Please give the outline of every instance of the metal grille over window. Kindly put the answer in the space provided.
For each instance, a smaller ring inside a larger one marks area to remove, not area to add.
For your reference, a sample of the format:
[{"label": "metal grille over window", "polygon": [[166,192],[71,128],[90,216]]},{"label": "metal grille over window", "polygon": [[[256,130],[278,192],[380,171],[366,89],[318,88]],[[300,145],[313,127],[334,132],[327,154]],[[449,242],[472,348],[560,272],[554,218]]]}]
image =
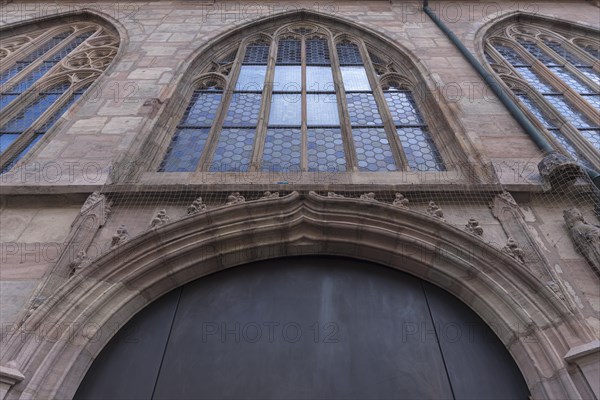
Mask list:
[{"label": "metal grille over window", "polygon": [[[93,23],[80,22],[65,27],[40,30],[15,36],[3,42],[2,53],[7,55],[3,59],[0,74],[1,93],[0,98],[0,119],[5,122],[0,128],[0,167],[3,173],[11,168],[48,132],[79,98],[83,96],[85,91],[110,63],[116,54],[119,42],[117,35]],[[17,51],[11,47],[11,43],[22,43]],[[63,82],[57,84],[57,79]]]},{"label": "metal grille over window", "polygon": [[489,51],[496,51],[510,72],[502,72],[501,77],[513,91],[530,114],[547,133],[549,139],[559,149],[588,166],[597,168],[600,164],[600,74],[596,71],[598,60],[598,46],[583,36],[579,37],[575,32],[557,32],[541,25],[533,24],[526,25],[517,23],[507,27],[495,36],[488,38],[488,49],[485,53],[489,60],[498,58],[490,56]]}]

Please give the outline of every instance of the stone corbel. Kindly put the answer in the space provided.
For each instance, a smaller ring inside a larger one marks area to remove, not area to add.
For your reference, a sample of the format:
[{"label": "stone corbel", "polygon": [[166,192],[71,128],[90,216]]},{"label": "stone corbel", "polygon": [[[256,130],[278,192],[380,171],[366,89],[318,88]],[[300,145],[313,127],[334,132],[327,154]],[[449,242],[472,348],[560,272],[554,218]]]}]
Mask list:
[{"label": "stone corbel", "polygon": [[20,382],[24,379],[24,375],[16,368],[16,365],[12,365],[11,366],[12,362],[5,366],[0,366],[0,400],[4,400],[9,390],[15,385]]},{"label": "stone corbel", "polygon": [[578,366],[594,394],[596,398],[600,399],[600,340],[596,340],[589,343],[579,346],[573,348],[568,351],[564,358],[567,362]]}]

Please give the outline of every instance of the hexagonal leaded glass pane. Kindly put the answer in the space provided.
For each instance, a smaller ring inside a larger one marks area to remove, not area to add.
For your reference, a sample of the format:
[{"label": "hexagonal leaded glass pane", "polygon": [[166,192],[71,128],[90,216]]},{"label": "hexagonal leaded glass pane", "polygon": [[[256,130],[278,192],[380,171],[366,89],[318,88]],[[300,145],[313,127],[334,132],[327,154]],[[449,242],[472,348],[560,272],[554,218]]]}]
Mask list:
[{"label": "hexagonal leaded glass pane", "polygon": [[535,43],[530,41],[522,40],[517,41],[532,55],[537,59],[547,66],[560,65],[551,57],[545,52]]},{"label": "hexagonal leaded glass pane", "polygon": [[441,171],[445,169],[440,155],[435,145],[426,128],[414,127],[398,127],[397,130],[410,168],[414,170],[427,171]]},{"label": "hexagonal leaded glass pane", "polygon": [[511,65],[516,66],[528,66],[531,64],[526,61],[512,48],[504,45],[498,44],[494,44],[493,46]]},{"label": "hexagonal leaded glass pane", "polygon": [[233,127],[256,126],[258,119],[262,95],[254,93],[233,93],[231,100],[223,126],[228,127]]},{"label": "hexagonal leaded glass pane", "polygon": [[214,154],[210,168],[211,172],[226,171],[247,171],[249,166],[252,153],[253,145],[255,134],[255,129],[244,129],[224,128],[221,132],[219,138]]},{"label": "hexagonal leaded glass pane", "polygon": [[554,73],[565,83],[579,93],[593,93],[594,90],[570,71],[563,67],[551,67],[550,70]]},{"label": "hexagonal leaded glass pane", "polygon": [[337,99],[335,94],[306,94],[307,118],[307,126],[339,126],[339,117],[338,112]]},{"label": "hexagonal leaded glass pane", "polygon": [[570,63],[576,66],[590,66],[589,63],[565,48],[562,44],[551,40],[544,39],[544,43],[553,50]]},{"label": "hexagonal leaded glass pane", "polygon": [[517,93],[517,96],[530,112],[547,128],[555,128],[555,126],[552,122],[550,118],[546,116],[546,114],[540,109],[536,103],[529,98],[526,94],[522,93]]},{"label": "hexagonal leaded glass pane", "polygon": [[418,110],[411,92],[403,91],[385,91],[384,95],[392,116],[393,121],[397,125],[423,125],[424,122]]},{"label": "hexagonal leaded glass pane", "polygon": [[585,75],[597,85],[600,85],[600,74],[592,69],[591,67],[581,67],[577,69]]},{"label": "hexagonal leaded glass pane", "polygon": [[586,95],[582,97],[588,102],[595,108],[599,111],[600,111],[600,95]]},{"label": "hexagonal leaded glass pane", "polygon": [[277,65],[275,68],[273,82],[273,91],[296,92],[301,92],[302,88],[302,66],[296,66]]},{"label": "hexagonal leaded glass pane", "polygon": [[312,172],[342,172],[346,170],[346,162],[342,137],[340,128],[314,128],[307,131],[307,150],[308,170]]},{"label": "hexagonal leaded glass pane", "polygon": [[581,162],[588,167],[592,167],[590,163],[576,150],[572,142],[564,136],[562,132],[558,129],[549,129],[550,133],[556,141],[560,143],[560,144],[567,152],[571,157],[577,161]]},{"label": "hexagonal leaded glass pane", "polygon": [[535,89],[542,93],[555,93],[557,92],[545,79],[541,78],[537,72],[533,71],[531,67],[517,67],[516,69],[519,74]]},{"label": "hexagonal leaded glass pane", "polygon": [[297,94],[273,94],[269,119],[269,126],[301,126],[301,94]]},{"label": "hexagonal leaded glass pane", "polygon": [[306,66],[306,83],[308,92],[331,92],[335,91],[335,86],[333,80],[332,70],[330,66]]},{"label": "hexagonal leaded glass pane", "polygon": [[238,91],[262,91],[264,85],[267,66],[260,66],[252,65],[241,65],[240,71],[238,79],[236,83],[235,90]]},{"label": "hexagonal leaded glass pane", "polygon": [[351,125],[366,126],[379,126],[384,124],[378,111],[376,102],[374,96],[370,93],[347,93],[346,95]]},{"label": "hexagonal leaded glass pane", "polygon": [[371,87],[368,80],[366,72],[364,67],[360,66],[340,66],[344,87],[346,91],[371,91]]},{"label": "hexagonal leaded glass pane", "polygon": [[193,95],[185,114],[179,125],[202,127],[210,127],[216,117],[216,113],[222,98],[222,92],[208,92],[196,91]]},{"label": "hexagonal leaded glass pane", "polygon": [[564,96],[560,95],[558,96],[546,96],[546,98],[566,120],[578,128],[596,127],[589,119],[580,112],[568,102],[564,98]]},{"label": "hexagonal leaded glass pane", "polygon": [[596,149],[600,150],[600,130],[598,129],[592,129],[590,130],[579,130],[579,131],[583,137],[584,136]]},{"label": "hexagonal leaded glass pane", "polygon": [[203,128],[201,129],[178,129],[175,134],[169,147],[166,155],[159,169],[162,172],[191,172],[196,170],[203,150],[207,140],[210,128]]},{"label": "hexagonal leaded glass pane", "polygon": [[268,129],[265,141],[262,162],[262,169],[266,171],[273,171],[277,172],[288,171],[296,171],[300,170],[301,162],[301,129]]},{"label": "hexagonal leaded glass pane", "polygon": [[354,141],[359,169],[362,171],[376,172],[377,171],[393,171],[397,170],[391,147],[384,129],[382,128],[352,128],[352,134]]}]

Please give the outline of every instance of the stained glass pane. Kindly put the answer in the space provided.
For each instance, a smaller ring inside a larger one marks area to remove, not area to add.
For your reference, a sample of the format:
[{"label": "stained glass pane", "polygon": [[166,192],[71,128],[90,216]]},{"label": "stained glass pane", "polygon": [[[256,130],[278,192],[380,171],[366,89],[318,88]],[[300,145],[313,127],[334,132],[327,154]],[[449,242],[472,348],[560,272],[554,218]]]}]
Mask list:
[{"label": "stained glass pane", "polygon": [[243,63],[246,64],[258,64],[265,65],[268,63],[269,53],[269,44],[265,43],[252,43],[247,46],[245,51]]},{"label": "stained glass pane", "polygon": [[337,52],[340,65],[362,65],[363,63],[358,46],[353,43],[340,43],[336,45],[337,49]]},{"label": "stained glass pane", "polygon": [[30,63],[36,60],[52,49],[58,44],[69,36],[71,32],[67,31],[55,36],[43,45],[30,54],[22,60],[23,62]]},{"label": "stained glass pane", "polygon": [[191,172],[196,170],[203,150],[209,134],[210,128],[204,128],[202,129],[177,129],[169,147],[166,155],[159,169],[160,172]]},{"label": "stained glass pane", "polygon": [[44,133],[52,127],[60,117],[62,117],[65,112],[80,98],[87,87],[80,90],[79,89],[76,93],[72,93],[68,100],[49,118],[44,122],[44,124],[35,131],[39,133]]},{"label": "stained glass pane", "polygon": [[537,72],[533,71],[531,67],[516,67],[518,72],[532,87],[542,93],[556,93],[557,91],[545,80],[538,75]]},{"label": "stained glass pane", "polygon": [[31,141],[17,156],[12,159],[10,163],[5,166],[0,173],[3,173],[11,169],[29,150],[41,139],[42,135],[43,134],[36,134],[38,135],[34,135],[33,139]]},{"label": "stained glass pane", "polygon": [[301,94],[273,94],[271,108],[269,118],[269,126],[301,126]]},{"label": "stained glass pane", "polygon": [[579,130],[579,131],[583,137],[584,136],[596,149],[600,150],[600,131],[599,129],[595,129],[593,130]]},{"label": "stained glass pane", "polygon": [[307,39],[306,42],[306,63],[309,65],[330,65],[330,58],[328,46],[326,39]]},{"label": "stained glass pane", "polygon": [[301,64],[301,41],[294,39],[284,39],[279,41],[278,46],[278,52],[276,61],[278,65],[285,64]]},{"label": "stained glass pane", "polygon": [[262,169],[266,171],[273,171],[277,172],[295,170],[300,170],[301,144],[301,129],[268,129],[265,141],[262,162]]},{"label": "stained glass pane", "polygon": [[581,162],[588,167],[592,167],[586,159],[575,150],[575,147],[570,140],[565,137],[560,130],[556,129],[550,129],[549,132],[553,137],[567,152],[574,159]]},{"label": "stained glass pane", "polygon": [[18,62],[6,71],[1,73],[0,76],[0,85],[4,84],[5,83],[10,79],[15,76],[24,69],[30,65],[30,63],[26,63]]},{"label": "stained glass pane", "polygon": [[518,42],[531,54],[537,59],[542,62],[545,66],[559,65],[556,61],[545,52],[535,43],[519,39]]},{"label": "stained glass pane", "polygon": [[503,57],[513,66],[529,66],[530,64],[523,59],[513,48],[504,45],[498,44],[494,44],[493,46],[500,54]]},{"label": "stained glass pane", "polygon": [[262,96],[261,94],[247,93],[234,93],[232,97],[230,105],[223,126],[231,127],[256,126],[258,118]]},{"label": "stained glass pane", "polygon": [[56,63],[60,62],[65,57],[93,34],[93,32],[87,32],[79,35],[74,39],[72,40],[58,52],[48,59],[48,61]]},{"label": "stained glass pane", "polygon": [[361,171],[368,171],[372,172],[379,171],[393,171],[397,170],[391,147],[384,129],[382,128],[353,128],[352,133],[354,140],[357,156],[358,166]]},{"label": "stained glass pane", "polygon": [[267,66],[246,65],[241,66],[239,76],[236,84],[235,91],[262,91],[264,84]]},{"label": "stained glass pane", "polygon": [[410,92],[402,91],[385,91],[384,95],[390,110],[393,120],[396,125],[423,125],[424,122],[418,110],[412,94]]},{"label": "stained glass pane", "polygon": [[600,74],[591,68],[583,67],[579,67],[579,71],[585,75],[597,85],[600,85]]},{"label": "stained glass pane", "polygon": [[572,88],[579,93],[592,93],[593,89],[583,82],[572,73],[563,67],[551,67],[550,70],[554,73],[566,84]]},{"label": "stained glass pane", "polygon": [[10,93],[22,93],[28,89],[53,67],[56,64],[45,62],[40,65],[30,72],[8,91]]},{"label": "stained glass pane", "polygon": [[342,137],[340,128],[326,129],[328,128],[316,128],[307,130],[307,150],[308,170],[312,172],[323,172],[327,171],[334,172],[342,172],[346,170],[346,162]]},{"label": "stained glass pane", "polygon": [[561,44],[556,42],[545,39],[544,43],[553,50],[570,63],[577,66],[584,65],[589,66],[590,64],[585,61],[568,50]]},{"label": "stained glass pane", "polygon": [[335,86],[333,80],[332,70],[330,66],[320,67],[322,66],[306,66],[306,72],[307,92],[324,92],[328,91],[331,92],[335,91]]},{"label": "stained glass pane", "polygon": [[377,108],[377,104],[373,95],[369,93],[347,93],[346,95],[351,125],[366,126],[381,126],[383,122]]},{"label": "stained glass pane", "polygon": [[2,94],[0,97],[0,110],[4,109],[8,104],[18,97],[18,95],[16,94],[9,95],[5,94]]},{"label": "stained glass pane", "polygon": [[0,133],[0,153],[4,152],[19,136],[19,134],[8,134]]},{"label": "stained glass pane", "polygon": [[307,110],[307,126],[339,126],[339,117],[338,112],[337,99],[335,94],[306,94]]},{"label": "stained glass pane", "polygon": [[557,110],[562,116],[577,128],[594,127],[594,124],[586,117],[574,107],[563,98],[565,97],[561,95],[559,96],[546,96],[546,98]]},{"label": "stained glass pane", "polygon": [[340,66],[344,87],[346,91],[370,91],[371,89],[367,76],[366,72],[364,67],[360,66]]},{"label": "stained glass pane", "polygon": [[26,107],[18,114],[0,128],[0,132],[5,133],[19,133],[24,131],[30,127],[60,96],[60,94],[41,94],[35,101]]},{"label": "stained glass pane", "polygon": [[250,163],[255,135],[255,129],[223,129],[220,134],[218,143],[214,153],[213,159],[209,170],[213,172],[224,171],[246,171]]},{"label": "stained glass pane", "polygon": [[215,119],[217,110],[222,98],[222,93],[218,92],[209,92],[195,91],[186,111],[179,125],[181,126],[210,127]]},{"label": "stained glass pane", "polygon": [[533,101],[526,95],[522,93],[517,93],[517,96],[530,112],[547,128],[554,128],[556,127],[552,122],[549,117],[547,117],[545,113],[539,108],[537,104]]},{"label": "stained glass pane", "polygon": [[579,45],[579,47],[590,55],[598,60],[600,60],[600,46],[596,45],[589,44],[587,45]]},{"label": "stained glass pane", "polygon": [[273,84],[273,91],[300,92],[302,89],[302,73],[301,66],[284,66],[276,65],[275,70]]},{"label": "stained glass pane", "polygon": [[397,129],[408,163],[410,169],[424,171],[442,171],[445,169],[440,155],[433,141],[426,128],[410,127],[398,127]]},{"label": "stained glass pane", "polygon": [[[600,111],[600,95],[587,95],[583,97],[587,102],[588,102],[595,108]],[[598,124],[599,126],[600,124],[600,123]]]}]

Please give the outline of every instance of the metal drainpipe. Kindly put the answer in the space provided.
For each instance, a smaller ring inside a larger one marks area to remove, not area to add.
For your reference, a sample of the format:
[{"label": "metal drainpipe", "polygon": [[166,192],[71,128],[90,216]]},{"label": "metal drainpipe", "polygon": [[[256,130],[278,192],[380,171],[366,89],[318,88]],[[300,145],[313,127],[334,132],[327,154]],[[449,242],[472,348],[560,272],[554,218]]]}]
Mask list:
[{"label": "metal drainpipe", "polygon": [[[500,84],[481,64],[471,53],[451,30],[445,25],[428,5],[428,0],[423,0],[423,10],[430,18],[459,50],[471,65],[475,69],[488,85],[521,126],[528,134],[541,150],[545,152],[555,151],[554,147],[550,144],[509,96],[505,93]],[[579,164],[586,172],[596,187],[600,189],[600,173],[585,166]]]}]

